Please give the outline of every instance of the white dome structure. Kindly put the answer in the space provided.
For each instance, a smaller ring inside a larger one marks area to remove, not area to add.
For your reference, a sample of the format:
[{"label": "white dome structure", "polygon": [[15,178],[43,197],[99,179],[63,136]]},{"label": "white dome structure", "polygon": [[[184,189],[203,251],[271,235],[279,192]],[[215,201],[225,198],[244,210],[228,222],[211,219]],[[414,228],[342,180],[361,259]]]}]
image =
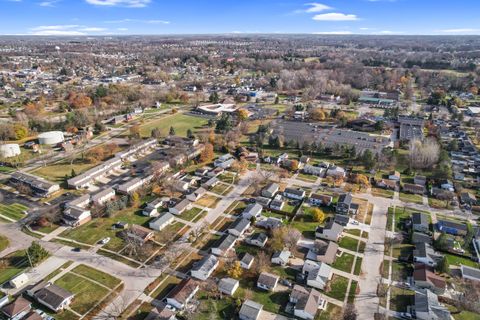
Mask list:
[{"label": "white dome structure", "polygon": [[18,144],[4,144],[0,145],[0,157],[4,158],[8,158],[17,156],[21,154],[21,152],[20,148]]},{"label": "white dome structure", "polygon": [[63,132],[59,131],[51,131],[49,132],[45,132],[38,135],[39,144],[48,145],[54,145],[60,143],[64,141],[64,137]]}]

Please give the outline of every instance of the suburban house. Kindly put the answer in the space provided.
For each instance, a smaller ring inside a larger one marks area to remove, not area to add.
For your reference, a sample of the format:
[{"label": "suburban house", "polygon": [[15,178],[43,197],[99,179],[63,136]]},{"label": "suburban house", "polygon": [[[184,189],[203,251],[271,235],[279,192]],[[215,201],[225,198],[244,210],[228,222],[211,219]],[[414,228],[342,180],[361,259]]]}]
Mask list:
[{"label": "suburban house", "polygon": [[418,212],[414,212],[412,215],[412,229],[419,232],[428,233],[429,231],[429,217],[427,214]]},{"label": "suburban house", "polygon": [[175,312],[169,308],[168,309],[166,304],[162,304],[161,306],[154,307],[148,314],[144,320],[177,320],[179,319],[175,316]]},{"label": "suburban house", "polygon": [[425,187],[426,183],[427,180],[425,176],[416,175],[414,178],[414,184],[418,185],[423,186]]},{"label": "suburban house", "polygon": [[287,250],[283,250],[281,251],[276,251],[273,255],[271,259],[271,263],[283,266],[285,266],[288,264],[291,254],[291,252]]},{"label": "suburban house", "polygon": [[201,177],[206,176],[208,172],[209,172],[211,168],[207,167],[204,167],[196,169],[194,173],[196,176],[200,176]]},{"label": "suburban house", "polygon": [[148,203],[145,207],[142,212],[143,215],[148,216],[158,216],[159,213],[158,210],[160,208],[167,202],[165,201],[169,198],[155,198],[154,200]]},{"label": "suburban house", "polygon": [[248,253],[245,253],[242,257],[240,261],[240,266],[244,269],[249,270],[253,264],[254,260],[254,256]]},{"label": "suburban house", "polygon": [[12,288],[16,288],[16,289],[20,288],[29,282],[29,278],[27,274],[25,273],[20,273],[20,274],[10,279],[8,283]]},{"label": "suburban house", "polygon": [[337,213],[336,215],[335,213],[334,219],[333,219],[335,223],[339,224],[344,227],[348,225],[350,219],[349,216]]},{"label": "suburban house", "polygon": [[268,236],[264,233],[254,233],[254,234],[247,238],[245,239],[246,243],[262,248],[264,247],[268,239]]},{"label": "suburban house", "polygon": [[166,227],[167,226],[174,222],[174,216],[167,212],[165,212],[161,214],[161,215],[149,222],[149,228],[150,228],[154,230],[160,231]]},{"label": "suburban house", "polygon": [[476,205],[477,201],[476,196],[469,192],[463,192],[461,193],[460,194],[460,199],[461,203],[471,205]]},{"label": "suburban house", "polygon": [[246,219],[250,219],[253,217],[257,218],[260,217],[262,210],[263,209],[261,205],[256,203],[252,204],[250,204],[246,207],[242,213],[242,217]]},{"label": "suburban house", "polygon": [[328,240],[337,242],[341,235],[343,231],[344,227],[337,223],[336,223],[332,220],[328,223],[324,226],[325,227],[319,226],[316,228],[315,233],[316,238]]},{"label": "suburban house", "polygon": [[376,183],[377,188],[378,187],[392,190],[396,190],[398,185],[398,181],[394,180],[384,179],[380,180]]},{"label": "suburban house", "polygon": [[154,232],[153,232],[149,229],[139,225],[133,224],[126,230],[125,231],[126,236],[131,239],[140,243],[145,243],[154,237]]},{"label": "suburban house", "polygon": [[438,296],[430,290],[426,289],[420,289],[415,292],[415,300],[413,308],[415,312],[416,319],[425,320],[450,320],[451,318],[450,312],[447,307],[443,306],[438,300]]},{"label": "suburban house", "polygon": [[425,192],[425,187],[421,185],[417,184],[404,183],[403,186],[403,191],[409,193],[423,195]]},{"label": "suburban house", "polygon": [[396,171],[395,171],[391,173],[388,178],[389,180],[400,181],[401,177],[401,176],[400,172]]},{"label": "suburban house", "polygon": [[263,309],[263,305],[262,305],[251,300],[246,300],[242,305],[239,312],[239,319],[242,320],[258,320]]},{"label": "suburban house", "polygon": [[334,263],[338,249],[339,245],[332,241],[327,242],[320,240],[315,240],[314,245],[307,253],[306,259],[319,262],[330,264]]},{"label": "suburban house", "polygon": [[310,165],[311,164],[307,164],[303,167],[302,171],[307,174],[313,175],[321,177],[322,176],[324,176],[326,170],[322,167]]},{"label": "suburban house", "polygon": [[474,281],[480,281],[480,269],[467,266],[463,265],[461,265],[461,270],[462,278],[464,279],[468,279]]},{"label": "suburban house", "polygon": [[166,299],[166,303],[180,310],[184,309],[194,296],[199,289],[198,283],[192,278],[182,280],[178,285],[177,284],[174,288],[168,295]]},{"label": "suburban house", "polygon": [[197,201],[198,200],[204,195],[206,194],[207,190],[202,187],[200,187],[191,193],[186,196],[187,199],[193,202]]},{"label": "suburban house", "polygon": [[326,174],[326,176],[330,176],[336,178],[344,178],[346,175],[345,169],[341,167],[335,166],[330,166],[327,171]]},{"label": "suburban house", "polygon": [[117,191],[118,193],[127,195],[131,194],[142,187],[151,180],[150,177],[142,178],[136,177],[118,186]]},{"label": "suburban house", "polygon": [[272,198],[277,193],[279,189],[279,185],[276,183],[270,183],[264,188],[263,189],[261,193],[263,197]]},{"label": "suburban house", "polygon": [[227,231],[232,235],[239,237],[243,235],[246,230],[250,227],[250,220],[242,218],[239,218],[232,222]]},{"label": "suburban house", "polygon": [[325,263],[306,260],[303,268],[302,273],[306,275],[306,281],[307,285],[321,290],[324,290],[327,283],[332,277],[333,273],[331,267]]},{"label": "suburban house", "polygon": [[67,184],[69,188],[76,189],[88,188],[95,180],[103,176],[110,174],[116,170],[121,168],[122,164],[122,159],[117,156],[113,158],[103,162],[99,165],[95,167],[90,169],[83,173],[67,180]]},{"label": "suburban house", "polygon": [[114,198],[116,193],[114,189],[110,187],[108,187],[96,193],[91,196],[91,201],[96,205],[102,206],[106,203]]},{"label": "suburban house", "polygon": [[218,256],[222,256],[226,255],[227,252],[233,248],[237,239],[238,238],[230,234],[227,234],[223,236],[215,243],[215,245],[211,247],[211,251],[214,255]]},{"label": "suburban house", "polygon": [[271,198],[267,198],[262,196],[259,196],[255,198],[256,203],[260,204],[263,208],[268,207],[272,200]]},{"label": "suburban house", "polygon": [[312,194],[309,199],[308,201],[311,205],[320,206],[327,206],[331,205],[333,198],[332,196],[323,194]]},{"label": "suburban house", "polygon": [[414,283],[417,288],[428,289],[432,291],[437,294],[444,294],[446,287],[446,281],[440,276],[434,273],[433,268],[430,267],[423,264],[416,264],[414,270],[413,275],[413,279]]},{"label": "suburban house", "polygon": [[0,310],[2,314],[6,316],[7,319],[16,320],[22,319],[30,312],[31,308],[31,302],[21,296],[20,295],[17,299],[1,308]]},{"label": "suburban house", "polygon": [[272,230],[280,227],[283,225],[283,221],[282,218],[272,217],[268,217],[265,219],[263,219],[257,222],[256,224],[259,228],[260,227],[264,228],[268,230]]},{"label": "suburban house", "polygon": [[190,209],[192,205],[192,204],[189,200],[185,198],[179,202],[173,207],[169,208],[169,212],[175,215],[180,215],[185,211]]},{"label": "suburban house", "polygon": [[217,167],[224,169],[226,169],[230,167],[235,162],[235,158],[233,155],[229,154],[226,154],[221,156],[214,161],[214,166]]},{"label": "suburban house", "polygon": [[416,248],[413,252],[413,256],[415,264],[416,263],[420,263],[424,264],[428,266],[435,267],[437,264],[443,257],[442,255],[435,252],[432,246],[426,243],[419,243],[416,247]]},{"label": "suburban house", "polygon": [[12,173],[10,177],[10,181],[14,184],[21,184],[26,186],[31,189],[34,194],[40,197],[47,197],[57,191],[60,190],[60,186],[58,184],[52,183],[40,177],[27,173],[19,171],[15,171],[17,172]]},{"label": "suburban house", "polygon": [[306,194],[305,190],[298,188],[285,188],[284,192],[283,193],[284,196],[290,199],[299,200],[303,200]]},{"label": "suburban house", "polygon": [[235,293],[239,286],[239,281],[235,279],[231,278],[223,278],[219,281],[218,286],[218,290],[222,293],[231,296]]},{"label": "suburban house", "polygon": [[207,189],[215,187],[221,181],[216,177],[212,177],[202,184],[202,187]]},{"label": "suburban house", "polygon": [[359,206],[353,203],[353,198],[351,194],[352,193],[341,194],[340,196],[337,203],[336,208],[336,213],[342,214],[347,216],[351,213],[356,214],[358,207]]},{"label": "suburban house", "polygon": [[436,227],[438,231],[457,236],[464,236],[467,234],[468,230],[467,226],[465,224],[457,223],[452,221],[446,220],[438,220],[437,224],[436,222]]},{"label": "suburban house", "polygon": [[453,192],[454,191],[455,191],[453,183],[449,180],[444,180],[440,182],[440,185],[441,189]]},{"label": "suburban house", "polygon": [[280,200],[275,199],[270,202],[270,208],[274,210],[281,211],[283,209],[285,202],[281,200]]},{"label": "suburban house", "polygon": [[54,312],[58,312],[68,306],[71,302],[73,300],[74,294],[54,284],[50,283],[42,283],[39,288],[38,286],[33,289],[33,297],[36,301],[45,306]]},{"label": "suburban house", "polygon": [[304,287],[296,284],[293,288],[291,294],[290,292],[289,302],[295,305],[293,311],[295,316],[302,319],[310,320],[314,319],[319,309],[325,309],[327,304],[326,300],[322,299],[320,293],[316,290],[312,288],[310,289]]},{"label": "suburban house", "polygon": [[427,243],[431,245],[433,242],[433,240],[431,236],[427,234],[419,232],[413,232],[412,235],[411,240],[412,244],[416,246],[420,243]]},{"label": "suburban house", "polygon": [[257,281],[257,287],[268,291],[274,291],[277,285],[279,280],[279,276],[270,273],[264,272],[262,272],[259,277]]},{"label": "suburban house", "polygon": [[192,277],[197,279],[200,280],[207,280],[214,271],[218,266],[219,265],[219,261],[216,256],[215,256],[211,254],[208,255],[203,257],[200,261],[196,262],[190,272]]},{"label": "suburban house", "polygon": [[90,210],[81,207],[75,206],[69,206],[63,211],[62,218],[62,222],[66,225],[72,227],[77,227],[82,225],[86,223],[92,219]]}]

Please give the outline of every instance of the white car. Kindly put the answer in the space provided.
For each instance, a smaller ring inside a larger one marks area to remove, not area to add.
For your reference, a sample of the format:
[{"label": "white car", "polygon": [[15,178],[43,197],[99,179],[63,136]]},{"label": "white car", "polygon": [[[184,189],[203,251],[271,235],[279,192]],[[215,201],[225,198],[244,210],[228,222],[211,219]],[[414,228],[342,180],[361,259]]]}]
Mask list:
[{"label": "white car", "polygon": [[112,239],[109,237],[107,237],[103,239],[100,241],[100,244],[106,244]]}]

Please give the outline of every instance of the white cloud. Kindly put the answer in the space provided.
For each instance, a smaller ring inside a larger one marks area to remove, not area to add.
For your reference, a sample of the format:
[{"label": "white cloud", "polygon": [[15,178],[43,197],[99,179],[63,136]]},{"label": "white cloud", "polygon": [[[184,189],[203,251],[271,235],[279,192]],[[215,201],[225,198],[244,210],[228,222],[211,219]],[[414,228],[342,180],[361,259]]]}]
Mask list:
[{"label": "white cloud", "polygon": [[306,6],[310,6],[310,8],[306,9],[305,12],[309,13],[313,13],[320,12],[332,9],[332,8],[326,5],[319,3],[307,3]]},{"label": "white cloud", "polygon": [[79,25],[75,25],[47,25],[34,27],[29,30],[31,30],[30,34],[35,35],[40,35],[47,36],[51,35],[68,36],[70,35],[77,36],[87,35],[91,33],[95,33],[107,31],[106,28],[95,27],[91,27]]},{"label": "white cloud", "polygon": [[117,28],[118,31],[127,31],[130,29],[126,28]]},{"label": "white cloud", "polygon": [[152,1],[150,0],[85,0],[87,3],[98,6],[110,6],[108,7],[117,6],[129,7],[136,8],[140,8],[145,7]]},{"label": "white cloud", "polygon": [[354,34],[350,31],[325,31],[323,32],[315,32],[312,34],[323,35],[347,35]]},{"label": "white cloud", "polygon": [[400,31],[395,31],[387,30],[383,30],[375,33],[373,34],[386,35],[403,34],[406,32]]},{"label": "white cloud", "polygon": [[480,32],[480,29],[468,28],[458,28],[454,29],[450,29],[440,30],[440,32],[445,33],[453,33],[457,34],[462,33],[476,33]]},{"label": "white cloud", "polygon": [[156,24],[170,24],[170,22],[165,20],[152,19],[150,20],[133,19],[125,18],[127,19],[114,20],[104,21],[104,23],[115,24],[128,23],[132,22],[137,23]]},{"label": "white cloud", "polygon": [[42,2],[41,3],[40,1],[39,6],[46,7],[54,7],[56,3],[60,1],[61,0],[47,0]]},{"label": "white cloud", "polygon": [[318,14],[313,17],[313,20],[320,21],[355,21],[360,19],[355,15],[353,14],[333,13],[326,13],[324,14]]}]

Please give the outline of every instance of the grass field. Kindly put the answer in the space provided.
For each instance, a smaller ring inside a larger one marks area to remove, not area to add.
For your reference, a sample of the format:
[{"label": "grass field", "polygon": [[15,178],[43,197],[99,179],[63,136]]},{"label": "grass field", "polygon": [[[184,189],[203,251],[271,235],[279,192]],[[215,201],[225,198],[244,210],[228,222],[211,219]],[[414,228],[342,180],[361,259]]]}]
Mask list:
[{"label": "grass field", "polygon": [[165,279],[161,285],[151,294],[151,296],[159,300],[163,299],[177,284],[181,282],[181,279],[173,276],[168,275]]},{"label": "grass field", "polygon": [[415,203],[419,204],[423,204],[423,198],[421,195],[405,193],[401,192],[399,194],[399,199],[402,201]]},{"label": "grass field", "polygon": [[343,301],[345,298],[349,280],[347,278],[337,275],[333,275],[332,279],[329,284],[329,288],[327,292],[326,293],[328,296],[338,300]]},{"label": "grass field", "polygon": [[57,280],[55,284],[69,291],[75,295],[75,296],[70,306],[71,309],[81,314],[85,314],[98,303],[104,299],[109,292],[109,290],[91,281],[79,276],[72,273],[67,273]]},{"label": "grass field", "polygon": [[372,195],[379,197],[383,197],[393,199],[394,195],[394,191],[385,189],[377,188],[372,188]]},{"label": "grass field", "polygon": [[212,208],[215,208],[217,204],[221,199],[217,197],[207,194],[203,196],[198,200],[197,199],[196,204],[200,206]]},{"label": "grass field", "polygon": [[339,243],[339,246],[346,249],[353,251],[357,251],[358,242],[359,242],[358,240],[347,236],[343,236],[345,237],[342,237]]},{"label": "grass field", "polygon": [[0,252],[4,250],[8,247],[9,243],[9,242],[8,238],[4,237],[6,236],[0,235]]},{"label": "grass field", "polygon": [[24,271],[28,266],[28,259],[24,250],[20,250],[12,253],[0,259],[0,285],[7,281]]},{"label": "grass field", "polygon": [[64,182],[66,176],[70,177],[72,173],[72,168],[77,175],[80,174],[97,165],[98,164],[92,163],[87,163],[79,161],[80,162],[74,162],[71,166],[69,162],[64,162],[56,164],[52,164],[35,170],[30,173],[32,173],[53,182],[60,183]]},{"label": "grass field", "polygon": [[177,114],[173,115],[168,115],[153,121],[148,122],[140,126],[140,133],[142,137],[151,137],[151,131],[156,128],[159,128],[162,136],[168,135],[170,127],[174,127],[176,135],[185,136],[188,129],[191,129],[194,133],[199,131],[208,123],[207,119],[200,117],[191,116],[182,114]]},{"label": "grass field", "polygon": [[17,221],[24,218],[25,216],[26,215],[22,212],[28,209],[26,206],[16,203],[8,205],[2,204],[0,204],[0,214],[4,216],[14,220]]},{"label": "grass field", "polygon": [[407,310],[407,306],[415,304],[414,303],[414,297],[415,293],[414,291],[402,289],[392,286],[390,289],[390,309],[394,311],[401,312],[406,312]]},{"label": "grass field", "polygon": [[348,303],[353,303],[356,295],[356,292],[358,284],[357,281],[353,280],[352,280],[348,296]]},{"label": "grass field", "polygon": [[332,265],[333,268],[346,272],[350,273],[352,269],[352,267],[354,260],[354,256],[345,252],[343,252],[341,256],[336,258],[335,262]]},{"label": "grass field", "polygon": [[228,194],[233,188],[230,186],[226,184],[222,183],[218,183],[215,187],[213,187],[210,191],[220,195]]},{"label": "grass field", "polygon": [[357,257],[355,264],[354,271],[353,273],[356,275],[360,275],[361,271],[362,260],[364,260],[360,257]]},{"label": "grass field", "polygon": [[181,214],[180,218],[187,221],[191,221],[203,210],[194,206],[192,209],[186,211]]},{"label": "grass field", "polygon": [[121,283],[121,280],[118,279],[106,273],[102,272],[98,270],[85,265],[80,265],[76,267],[71,271],[74,273],[82,275],[99,283],[111,289],[115,288],[115,287]]}]

